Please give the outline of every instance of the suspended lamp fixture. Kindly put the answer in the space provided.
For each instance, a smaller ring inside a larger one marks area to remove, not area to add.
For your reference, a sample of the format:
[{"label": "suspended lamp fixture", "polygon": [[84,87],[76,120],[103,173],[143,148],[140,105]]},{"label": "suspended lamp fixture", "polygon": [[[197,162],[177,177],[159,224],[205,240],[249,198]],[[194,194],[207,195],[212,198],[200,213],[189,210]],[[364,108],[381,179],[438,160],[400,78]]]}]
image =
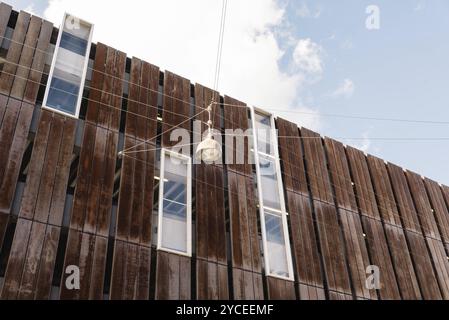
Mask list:
[{"label": "suspended lamp fixture", "polygon": [[200,143],[198,144],[196,152],[196,159],[203,162],[207,163],[212,163],[216,162],[220,159],[222,154],[221,147],[220,143],[213,138],[212,131],[212,122],[211,118],[212,106],[213,102],[208,106],[207,110],[209,114],[209,119],[207,123],[208,128],[208,132],[205,139]]}]

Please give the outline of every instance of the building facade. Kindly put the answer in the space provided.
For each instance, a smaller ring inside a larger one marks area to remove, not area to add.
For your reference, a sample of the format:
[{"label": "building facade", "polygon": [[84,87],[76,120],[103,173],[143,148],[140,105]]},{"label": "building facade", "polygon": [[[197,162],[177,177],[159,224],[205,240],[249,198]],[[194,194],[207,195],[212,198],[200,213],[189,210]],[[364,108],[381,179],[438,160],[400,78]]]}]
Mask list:
[{"label": "building facade", "polygon": [[[449,299],[449,188],[356,149],[236,100],[143,61],[101,43],[91,43],[94,26],[87,22],[66,14],[59,29],[43,19],[0,4],[0,299],[296,299],[301,300],[348,299]],[[174,151],[180,142],[172,139],[173,129],[182,129],[192,137],[196,125],[204,132],[208,120],[206,110],[213,100],[213,128],[218,132],[251,132],[243,141],[243,149],[232,139],[221,138],[223,157],[242,160],[211,164],[195,162],[195,146],[190,144],[182,155]]]}]

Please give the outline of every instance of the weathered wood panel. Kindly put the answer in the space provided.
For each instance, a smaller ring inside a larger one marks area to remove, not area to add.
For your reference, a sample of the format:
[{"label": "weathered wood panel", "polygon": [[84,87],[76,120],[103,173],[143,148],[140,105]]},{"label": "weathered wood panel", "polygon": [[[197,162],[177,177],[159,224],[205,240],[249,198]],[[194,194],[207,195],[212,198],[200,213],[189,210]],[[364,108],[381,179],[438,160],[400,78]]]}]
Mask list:
[{"label": "weathered wood panel", "polygon": [[421,299],[421,295],[412,261],[399,214],[386,166],[383,160],[373,156],[369,155],[367,159],[371,174],[374,188],[377,196],[377,203],[384,223],[384,227],[393,262],[395,267],[398,283],[403,299]]},{"label": "weathered wood panel", "polygon": [[168,253],[159,250],[157,254],[156,279],[156,291],[155,298],[159,300],[179,300],[177,299],[186,300],[191,299],[191,263],[190,258]]},{"label": "weathered wood panel", "polygon": [[432,259],[427,248],[425,240],[420,226],[418,214],[415,209],[412,196],[408,187],[407,180],[402,168],[392,164],[388,164],[388,169],[391,179],[391,181],[399,211],[404,227],[405,234],[409,244],[410,255],[414,263],[417,278],[420,286],[423,299],[441,299],[441,294],[438,285],[438,283],[432,263]]},{"label": "weathered wood panel", "polygon": [[278,279],[271,277],[267,277],[268,299],[271,300],[295,300],[296,298],[294,282],[282,280],[283,279]]},{"label": "weathered wood panel", "polygon": [[363,152],[351,147],[346,148],[348,161],[354,182],[355,191],[362,220],[362,225],[365,232],[367,243],[367,248],[370,255],[370,260],[372,264],[378,266],[382,271],[381,284],[381,288],[378,292],[382,300],[392,300],[400,299],[401,297],[398,285],[396,281],[395,269],[389,252],[389,248],[377,205],[375,192],[371,180],[369,168],[365,156]]},{"label": "weathered wood panel", "polygon": [[111,285],[111,299],[148,299],[150,282],[151,239],[153,207],[155,151],[155,138],[157,127],[157,92],[159,80],[159,69],[134,57],[131,63],[130,90],[127,119],[125,130],[125,150],[129,149],[130,153],[124,155],[121,175],[118,212],[116,227],[116,240],[114,248],[112,280]]},{"label": "weathered wood panel", "polygon": [[[191,115],[190,98],[190,81],[166,70],[164,77],[163,115],[162,116],[163,120],[162,129],[162,143],[164,147],[170,147],[175,145],[180,142],[180,138],[175,135],[171,138],[174,129],[184,129],[191,133],[191,120],[189,119]],[[196,110],[197,114],[200,112],[207,112],[203,110]]]},{"label": "weathered wood panel", "polygon": [[395,271],[393,267],[393,263],[389,253],[387,242],[383,228],[382,223],[376,219],[373,219],[366,216],[362,216],[362,223],[365,231],[372,264],[379,267],[382,273],[380,280],[380,288],[378,292],[382,300],[397,300],[401,299],[400,291],[396,279]]},{"label": "weathered wood panel", "polygon": [[363,229],[358,211],[356,198],[354,192],[349,168],[343,144],[334,140],[326,138],[325,143],[328,159],[329,169],[334,187],[340,222],[346,246],[346,255],[351,276],[355,297],[362,299],[376,299],[377,295],[375,290],[368,290],[365,285],[366,277],[366,268],[371,264],[363,235]]},{"label": "weathered wood panel", "polygon": [[76,127],[76,120],[62,116],[45,110],[41,112],[41,116],[28,172],[26,184],[19,216],[25,218],[38,221],[44,223],[50,223],[61,227],[68,179],[73,151]]},{"label": "weathered wood panel", "polygon": [[435,217],[432,211],[432,207],[428,198],[425,187],[424,182],[420,175],[409,171],[405,173],[407,180],[414,202],[415,206],[422,228],[424,235],[431,238],[436,239],[441,241],[441,237],[440,235]]},{"label": "weathered wood panel", "polygon": [[69,274],[63,273],[60,290],[60,299],[66,300],[73,299],[91,299],[98,300],[103,298],[103,293],[104,277],[98,277],[98,273],[104,275],[106,259],[107,243],[107,238],[70,229],[68,237],[67,248],[64,264],[64,270],[71,265],[79,267],[80,273],[80,290],[70,290],[66,285],[66,281]]},{"label": "weathered wood panel", "polygon": [[428,251],[424,237],[420,234],[411,231],[405,230],[406,237],[408,240],[410,250],[410,254],[413,260],[423,300],[438,300],[443,298],[439,288],[437,277],[432,265],[432,261]]},{"label": "weathered wood panel", "polygon": [[432,205],[432,209],[438,225],[440,233],[444,241],[447,245],[449,242],[449,212],[444,200],[444,198],[438,183],[434,181],[424,177],[424,183],[426,187],[431,205]]},{"label": "weathered wood panel", "polygon": [[[224,181],[223,177],[224,173],[223,167],[220,163],[214,164],[210,164],[201,163],[195,165],[196,205],[196,236],[197,278],[197,299],[224,299],[228,298],[227,286],[227,271],[226,226],[224,204]],[[207,112],[200,112],[212,102],[216,100],[219,95],[217,92],[197,84],[195,87],[195,102],[197,115],[194,120],[201,122],[199,126],[200,134],[207,130],[207,126],[208,116]],[[212,111],[213,129],[220,130],[220,105],[215,102],[212,106]],[[220,282],[226,283],[226,292],[216,285]]]},{"label": "weathered wood panel", "polygon": [[0,77],[0,93],[2,94],[9,95],[11,91],[11,88],[15,78],[20,58],[24,45],[25,40],[30,22],[31,16],[27,12],[21,11],[18,16],[16,24],[11,41],[11,44],[7,54],[6,61],[3,67]]},{"label": "weathered wood panel", "polygon": [[393,164],[389,163],[387,167],[390,177],[392,186],[395,196],[395,201],[397,205],[402,222],[403,228],[409,231],[417,233],[422,235],[422,231],[419,220],[418,214],[415,208],[414,202],[408,186],[406,177],[404,173],[403,169]]},{"label": "weathered wood panel", "polygon": [[311,286],[300,284],[299,287],[299,295],[301,300],[326,300],[325,292],[324,288]]},{"label": "weathered wood panel", "polygon": [[232,271],[233,281],[232,285],[233,291],[233,300],[264,300],[263,282],[261,273],[258,273],[244,270],[237,268],[233,268]]},{"label": "weathered wood panel", "polygon": [[376,201],[376,196],[371,181],[368,165],[364,153],[352,147],[348,146],[346,149],[347,155],[351,170],[356,192],[356,196],[361,215],[370,217],[375,219],[380,220],[380,216]]},{"label": "weathered wood panel", "polygon": [[[120,118],[120,113],[122,102],[123,82],[125,74],[125,55],[114,49],[98,43],[94,65],[94,70],[86,120],[81,148],[76,187],[70,224],[70,228],[64,265],[64,270],[69,265],[77,265],[80,269],[81,287],[79,291],[74,291],[61,287],[60,299],[103,299],[104,276],[105,269],[112,204],[112,200],[117,153]],[[60,281],[63,287],[67,277],[65,273]],[[105,76],[100,79],[99,74]]]},{"label": "weathered wood panel", "polygon": [[114,250],[114,257],[112,273],[112,278],[110,298],[114,300],[131,300],[136,299],[141,300],[145,300],[149,298],[150,272],[151,248],[144,246],[116,240]]},{"label": "weathered wood panel", "polygon": [[[10,294],[18,294],[18,298],[23,299],[45,298],[49,297],[60,229],[62,222],[68,173],[70,169],[70,162],[72,154],[76,121],[47,111],[43,111],[41,117],[29,168],[19,217],[34,221],[31,225],[29,235],[23,230],[18,230],[12,244],[15,254],[25,261],[22,266],[17,265],[14,259],[9,261],[8,265],[18,271],[6,273],[5,282],[18,282],[18,287],[10,289]],[[20,273],[22,278],[17,278]]]},{"label": "weathered wood panel", "polygon": [[224,100],[224,114],[223,118],[224,122],[224,126],[226,130],[232,130],[232,135],[227,135],[231,132],[225,133],[225,150],[226,162],[228,171],[232,171],[244,175],[252,175],[252,154],[249,149],[250,138],[252,140],[252,132],[249,126],[249,118],[248,116],[249,110],[244,103],[225,95]]},{"label": "weathered wood panel", "polygon": [[12,9],[13,8],[9,5],[3,2],[1,2],[0,5],[0,37],[1,41],[5,35],[6,30],[10,16]]},{"label": "weathered wood panel", "polygon": [[[309,194],[301,142],[298,127],[294,124],[282,119],[277,119],[277,124],[280,136],[279,140],[280,160],[284,169],[283,178],[286,190],[286,204],[289,215],[291,227],[292,247],[293,256],[296,262],[295,278],[299,284],[300,292],[302,287],[324,288],[321,262],[314,225],[314,217],[312,209],[312,205]],[[300,299],[307,299],[316,295],[312,291],[310,295],[300,294]]]},{"label": "weathered wood panel", "polygon": [[347,267],[345,255],[345,246],[338,220],[337,212],[333,198],[333,194],[323,146],[321,138],[318,134],[306,129],[301,129],[301,133],[304,149],[305,160],[310,186],[317,227],[323,259],[326,280],[329,290],[348,294],[352,294],[351,290],[349,274]]},{"label": "weathered wood panel", "polygon": [[32,117],[34,106],[26,103],[22,103],[10,97],[0,132],[0,165],[0,212],[9,214],[10,212],[19,174],[21,163],[28,139],[27,139]]},{"label": "weathered wood panel", "polygon": [[[180,142],[176,139],[171,139],[170,137],[174,129],[181,128],[191,132],[191,124],[190,115],[191,111],[190,100],[190,81],[167,71],[166,71],[164,75],[164,79],[163,100],[162,147],[169,148]],[[162,251],[158,251],[157,255],[156,270],[156,292],[155,297],[162,300],[169,299],[191,299],[191,258],[169,253]]]}]

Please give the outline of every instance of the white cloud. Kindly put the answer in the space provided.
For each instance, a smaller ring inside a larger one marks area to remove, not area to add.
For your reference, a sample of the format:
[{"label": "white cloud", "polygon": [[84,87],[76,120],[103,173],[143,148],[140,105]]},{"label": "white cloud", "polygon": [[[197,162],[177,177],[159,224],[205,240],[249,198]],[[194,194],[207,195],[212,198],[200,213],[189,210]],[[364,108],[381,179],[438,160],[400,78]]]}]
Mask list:
[{"label": "white cloud", "polygon": [[297,7],[296,13],[299,17],[304,18],[315,18],[315,19],[320,17],[322,11],[322,7],[318,7],[314,10],[310,9],[306,2],[302,2],[298,8]]},{"label": "white cloud", "polygon": [[413,9],[416,12],[418,12],[426,8],[426,1],[420,1],[420,3],[419,1]]},{"label": "white cloud", "polygon": [[297,44],[294,50],[293,55],[293,60],[298,68],[303,71],[309,74],[314,75],[320,75],[323,71],[323,63],[321,58],[323,50],[321,46],[315,43],[309,38],[305,39],[300,39]]},{"label": "white cloud", "polygon": [[352,96],[355,90],[355,86],[352,80],[350,79],[344,79],[343,83],[332,93],[333,98],[334,97],[340,97],[342,96],[348,98]]},{"label": "white cloud", "polygon": [[32,3],[28,5],[24,10],[24,11],[29,13],[33,15],[37,15],[35,11],[35,7],[34,3]]},{"label": "white cloud", "polygon": [[362,135],[361,139],[348,139],[345,143],[352,146],[355,148],[367,153],[370,151],[372,146],[372,142],[369,137],[370,132],[371,128],[370,130],[363,132]]},{"label": "white cloud", "polygon": [[[154,1],[129,0],[125,2],[116,0],[104,1],[78,0],[50,0],[45,13],[46,18],[59,24],[65,11],[78,16],[95,24],[94,41],[102,42],[159,66],[164,70],[169,70],[209,87],[213,86],[215,63],[221,8],[221,1],[196,0],[192,1]],[[229,1],[222,60],[222,68],[219,91],[252,105],[261,106],[278,106],[281,110],[298,104],[298,93],[304,82],[304,75],[300,72],[285,72],[280,69],[279,62],[284,55],[280,42],[273,29],[287,25],[284,9],[274,0],[249,0],[247,1]],[[308,39],[300,42],[295,56],[303,70],[309,72],[322,72],[322,66],[317,56],[319,47]]]}]

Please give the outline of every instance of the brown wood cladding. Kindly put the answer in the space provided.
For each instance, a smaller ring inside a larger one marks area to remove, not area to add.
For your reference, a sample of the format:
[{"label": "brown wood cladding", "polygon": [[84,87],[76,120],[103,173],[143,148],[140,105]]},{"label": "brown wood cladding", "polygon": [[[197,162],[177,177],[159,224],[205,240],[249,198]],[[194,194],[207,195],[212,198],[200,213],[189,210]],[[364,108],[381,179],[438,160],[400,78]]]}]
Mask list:
[{"label": "brown wood cladding", "polygon": [[[185,129],[190,133],[192,129],[190,117],[191,110],[190,105],[190,81],[175,74],[168,71],[166,71],[164,75],[163,107],[163,112],[162,116],[163,120],[162,127],[162,143],[163,147],[170,147],[180,142],[174,138],[174,142],[170,137],[174,129],[180,128]],[[197,115],[200,112],[206,113],[204,110],[196,110]]]},{"label": "brown wood cladding", "polygon": [[327,167],[325,152],[321,137],[315,132],[302,128],[301,135],[303,144],[307,175],[309,179],[318,234],[320,240],[321,252],[324,252],[323,259],[326,280],[329,290],[347,294],[351,294],[350,280],[347,268],[343,236],[340,229],[337,212],[334,201],[329,173]]},{"label": "brown wood cladding", "polygon": [[[66,280],[67,274],[62,274],[60,299],[101,299],[103,295],[104,278],[97,275],[104,275],[110,223],[118,141],[118,131],[120,120],[120,108],[122,103],[123,81],[125,73],[125,54],[102,44],[98,44],[94,64],[94,74],[90,93],[79,163],[77,180],[70,223],[70,227],[64,264],[64,270],[69,265],[76,265],[80,267],[81,291],[68,290],[64,284]],[[99,73],[104,76],[100,80]]]},{"label": "brown wood cladding", "polygon": [[153,207],[155,152],[155,138],[157,130],[157,96],[159,80],[159,68],[133,57],[131,64],[128,110],[125,132],[125,138],[124,148],[133,151],[139,151],[124,156],[121,175],[118,210],[116,222],[116,239],[114,249],[110,299],[148,299],[150,282],[151,244]]},{"label": "brown wood cladding", "polygon": [[394,195],[385,163],[384,161],[376,157],[368,156],[367,159],[372,178],[374,189],[376,193],[378,206],[384,223],[384,228],[392,259],[396,272],[398,284],[402,294],[402,298],[407,300],[414,299],[420,299],[421,295],[412,261],[405,236]]},{"label": "brown wood cladding", "polygon": [[[209,165],[203,163],[195,165],[196,207],[196,240],[197,272],[196,276],[197,282],[197,299],[228,299],[227,253],[226,244],[226,224],[224,204],[224,175],[223,166],[218,164]],[[195,87],[195,97],[196,111],[197,115],[194,119],[201,122],[200,129],[201,135],[207,128],[208,114],[200,111],[208,107],[210,102],[218,96],[217,92],[197,84]],[[220,107],[217,103],[212,106],[212,111],[213,129],[220,129]]]},{"label": "brown wood cladding", "polygon": [[243,145],[239,146],[235,140],[231,145],[231,140],[235,136],[225,136],[225,154],[227,157],[227,167],[228,171],[233,171],[241,174],[248,175],[252,175],[252,167],[250,159],[252,155],[249,151],[248,145],[252,136],[252,132],[250,135],[249,119],[248,114],[250,109],[246,107],[246,104],[228,96],[224,96],[224,115],[223,117],[225,129],[236,130],[234,135],[241,134],[247,134],[243,141]]},{"label": "brown wood cladding", "polygon": [[367,289],[365,284],[366,278],[366,270],[367,266],[371,265],[363,233],[363,229],[357,207],[357,203],[352,184],[351,176],[343,144],[334,140],[326,138],[325,143],[328,156],[329,169],[334,187],[340,222],[345,242],[349,269],[351,276],[355,297],[363,299],[376,299],[377,295],[375,291]]},{"label": "brown wood cladding", "polygon": [[[159,68],[137,58],[129,60],[129,82],[125,73],[127,62],[126,54],[100,43],[96,44],[91,83],[85,90],[89,93],[85,120],[78,120],[35,107],[53,32],[52,23],[20,11],[0,76],[0,256],[6,263],[0,291],[0,299],[51,299],[105,299],[220,299],[257,300],[268,299],[335,300],[364,299],[449,299],[449,188],[433,181],[333,140],[280,118],[276,121],[294,268],[295,281],[266,277],[260,240],[256,189],[248,145],[251,137],[245,139],[243,151],[224,137],[225,155],[245,162],[241,164],[193,165],[194,243],[192,258],[154,249],[152,236],[157,148],[158,116],[161,116],[162,147],[169,148],[179,141],[170,141],[171,129],[179,127],[192,131],[190,116],[200,121],[204,132],[208,114],[204,111],[216,92],[196,83],[193,95],[190,81],[167,71],[162,75]],[[215,129],[249,129],[249,109],[246,104],[225,95],[213,108]],[[367,265],[379,266],[381,274],[381,289],[369,291],[365,285]],[[65,268],[70,265],[80,266],[80,290],[67,290]],[[12,11],[10,6],[0,2],[0,37],[4,37]],[[128,82],[127,112],[123,112],[125,83]],[[73,198],[66,195],[74,189],[68,185],[72,175],[76,177]],[[116,155],[122,146],[129,151],[120,160]],[[162,114],[158,114],[158,98],[162,94]],[[165,79],[160,93],[160,75]],[[118,187],[118,201],[113,195]]]}]

